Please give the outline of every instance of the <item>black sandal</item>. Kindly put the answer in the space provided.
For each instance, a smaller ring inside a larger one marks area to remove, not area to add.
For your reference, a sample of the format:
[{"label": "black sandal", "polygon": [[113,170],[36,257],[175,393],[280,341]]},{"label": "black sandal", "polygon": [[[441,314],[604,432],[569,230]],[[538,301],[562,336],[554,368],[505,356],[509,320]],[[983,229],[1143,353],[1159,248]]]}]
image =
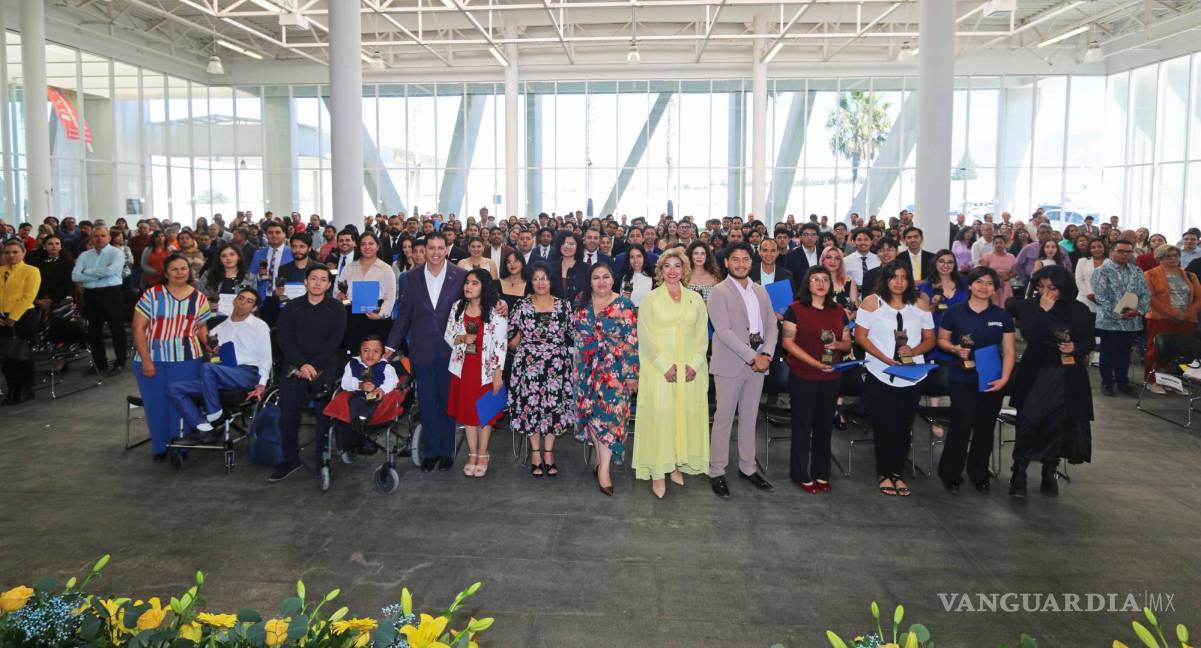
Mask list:
[{"label": "black sandal", "polygon": [[891,477],[882,477],[879,478],[878,487],[881,493],[888,496],[897,496],[898,492]]},{"label": "black sandal", "polygon": [[907,486],[900,486],[896,483],[903,478],[899,475],[893,477],[892,480],[897,496],[903,497],[907,497],[911,495],[911,489]]},{"label": "black sandal", "polygon": [[542,458],[542,449],[535,450],[531,449],[531,462],[530,466],[531,470],[531,476],[536,478],[544,476],[545,472],[543,463],[541,461],[537,462],[533,462],[532,455],[536,451]]},{"label": "black sandal", "polygon": [[[542,467],[546,476],[554,478],[553,477],[557,476],[558,472],[556,464],[553,462],[548,463],[543,463]],[[544,459],[547,454],[553,454],[554,450],[543,450],[542,452]]]}]

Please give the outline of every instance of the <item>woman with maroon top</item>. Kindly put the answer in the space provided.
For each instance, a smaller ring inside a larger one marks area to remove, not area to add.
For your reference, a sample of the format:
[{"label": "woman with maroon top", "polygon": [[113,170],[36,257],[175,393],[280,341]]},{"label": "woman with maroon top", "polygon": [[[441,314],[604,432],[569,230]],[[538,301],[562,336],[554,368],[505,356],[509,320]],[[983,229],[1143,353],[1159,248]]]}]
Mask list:
[{"label": "woman with maroon top", "polygon": [[790,465],[790,476],[793,482],[808,493],[829,492],[831,453],[830,448],[836,401],[840,392],[841,374],[832,368],[851,348],[847,316],[843,307],[831,299],[832,278],[829,270],[822,266],[815,266],[809,269],[799,288],[797,301],[793,302],[784,316],[782,342],[790,372],[789,383],[792,433]]}]

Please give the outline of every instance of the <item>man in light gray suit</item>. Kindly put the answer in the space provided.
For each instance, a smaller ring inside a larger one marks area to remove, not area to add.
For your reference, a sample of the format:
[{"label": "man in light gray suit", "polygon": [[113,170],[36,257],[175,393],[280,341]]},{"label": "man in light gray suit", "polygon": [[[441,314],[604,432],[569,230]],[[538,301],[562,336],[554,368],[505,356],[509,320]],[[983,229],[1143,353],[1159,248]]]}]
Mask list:
[{"label": "man in light gray suit", "polygon": [[770,491],[774,488],[757,470],[755,454],[756,424],[764,380],[777,343],[778,336],[775,316],[766,290],[749,279],[753,257],[751,247],[742,241],[727,246],[725,256],[728,277],[713,288],[708,301],[709,317],[713,326],[712,355],[709,367],[716,386],[717,405],[711,435],[709,476],[714,494],[724,498],[730,495],[725,473],[729,457],[730,437],[735,412],[739,414],[738,444],[739,460],[739,475],[760,490]]}]

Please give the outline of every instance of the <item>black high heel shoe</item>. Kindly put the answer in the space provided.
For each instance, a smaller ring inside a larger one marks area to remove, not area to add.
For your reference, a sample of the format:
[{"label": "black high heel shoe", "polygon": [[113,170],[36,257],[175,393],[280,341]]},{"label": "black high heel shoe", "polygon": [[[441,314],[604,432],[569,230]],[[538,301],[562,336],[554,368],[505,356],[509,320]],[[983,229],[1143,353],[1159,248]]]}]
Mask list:
[{"label": "black high heel shoe", "polygon": [[[557,477],[558,471],[557,466],[553,461],[548,463],[544,461],[543,466],[543,473],[549,478]],[[547,455],[553,454],[553,450],[543,450],[542,453],[545,461]]]},{"label": "black high heel shoe", "polygon": [[599,484],[599,466],[593,467],[594,476],[597,480],[599,490],[603,494],[607,496],[613,496],[614,492],[614,489],[612,485],[607,487]]},{"label": "black high heel shoe", "polygon": [[531,472],[531,476],[535,478],[543,477],[546,473],[544,464],[540,461],[534,462],[532,458],[534,452],[538,453],[541,460],[542,456],[542,449],[537,450],[531,450],[531,462],[530,466]]}]

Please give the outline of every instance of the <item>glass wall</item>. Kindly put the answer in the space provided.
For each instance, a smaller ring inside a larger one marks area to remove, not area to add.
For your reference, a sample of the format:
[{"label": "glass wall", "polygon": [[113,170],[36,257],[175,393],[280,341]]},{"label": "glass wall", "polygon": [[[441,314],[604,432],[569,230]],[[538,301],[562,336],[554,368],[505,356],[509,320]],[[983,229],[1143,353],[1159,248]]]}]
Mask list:
[{"label": "glass wall", "polygon": [[[703,218],[750,213],[751,91],[748,79],[706,80],[578,80],[521,82],[518,110],[519,195],[504,196],[504,97],[501,83],[376,84],[363,86],[363,199],[366,211],[475,213],[484,206],[500,214],[579,211],[598,216],[656,217],[665,213]],[[12,220],[49,215],[103,218],[156,216],[182,222],[240,210],[328,214],[332,211],[329,88],[323,85],[213,87],[57,44],[47,44],[53,192],[33,199],[25,191],[20,36],[9,31],[2,51],[7,84],[3,217]],[[952,125],[952,213],[1012,212],[1020,220],[1040,206],[1065,222],[1110,215],[1175,236],[1188,223],[1201,222],[1201,185],[1201,66],[1193,55],[1108,76],[977,76],[956,78]],[[816,214],[842,220],[850,213],[890,215],[914,205],[917,86],[912,76],[820,79],[771,79],[768,86],[766,214],[757,215],[773,221]]]}]

